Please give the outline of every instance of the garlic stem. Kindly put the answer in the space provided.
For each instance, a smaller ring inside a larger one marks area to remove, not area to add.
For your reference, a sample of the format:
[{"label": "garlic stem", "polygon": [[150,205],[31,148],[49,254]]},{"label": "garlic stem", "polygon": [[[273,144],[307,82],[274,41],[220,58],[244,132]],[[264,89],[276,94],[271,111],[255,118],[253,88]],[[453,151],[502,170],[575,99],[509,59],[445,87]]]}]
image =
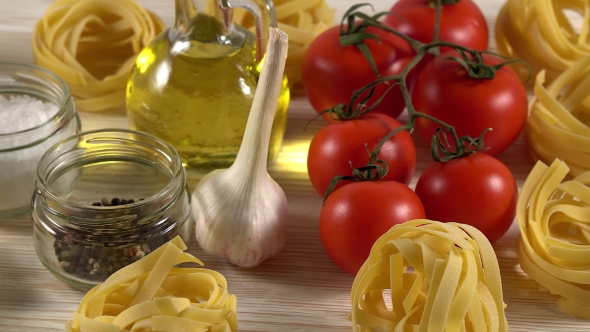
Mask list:
[{"label": "garlic stem", "polygon": [[242,142],[235,162],[227,169],[213,171],[202,179],[193,192],[192,212],[195,223],[195,233],[197,240],[204,251],[215,256],[225,257],[229,262],[242,267],[254,267],[266,259],[278,254],[284,246],[286,235],[286,221],[288,205],[285,193],[277,183],[268,175],[266,168],[270,134],[280,92],[287,53],[288,36],[277,28],[270,28],[268,48]]},{"label": "garlic stem", "polygon": [[287,42],[288,38],[285,33],[275,28],[269,28],[269,42],[261,73],[247,122],[245,131],[239,151],[233,165],[237,165],[233,168],[243,170],[248,168],[253,176],[266,174],[269,143],[273,121],[279,98],[281,87],[288,46]]}]

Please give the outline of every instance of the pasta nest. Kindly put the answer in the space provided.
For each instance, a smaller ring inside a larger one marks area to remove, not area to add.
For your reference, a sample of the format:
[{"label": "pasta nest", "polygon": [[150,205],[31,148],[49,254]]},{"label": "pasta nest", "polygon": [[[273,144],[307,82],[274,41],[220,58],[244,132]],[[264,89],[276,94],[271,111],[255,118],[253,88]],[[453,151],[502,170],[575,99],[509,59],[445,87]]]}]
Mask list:
[{"label": "pasta nest", "polygon": [[[590,5],[589,1],[567,0],[507,0],[498,14],[495,26],[495,34],[498,52],[506,56],[524,60],[530,67],[535,75],[542,70],[546,70],[548,81],[552,80],[577,61],[590,54],[589,28],[590,24]],[[529,70],[524,66],[519,66],[518,71],[521,77],[529,77]],[[573,12],[581,16],[583,22],[578,26],[579,20],[574,17]]]},{"label": "pasta nest", "polygon": [[537,76],[534,87],[534,97],[530,103],[529,116],[524,130],[527,147],[533,158],[548,164],[557,159],[564,161],[570,169],[570,174],[574,176],[590,170],[590,97],[590,56],[577,62],[565,71],[546,87],[542,86],[545,80],[545,71],[540,72]]},{"label": "pasta nest", "polygon": [[85,295],[73,317],[66,325],[66,332],[92,331],[111,332],[127,331],[138,332],[163,331],[208,331],[231,332],[237,331],[236,296],[228,293],[226,279],[218,272],[207,269],[175,266],[185,263],[195,263],[202,265],[201,261],[186,252],[187,247],[181,238],[177,236],[143,258],[115,272],[101,284],[94,287]]},{"label": "pasta nest", "polygon": [[[352,306],[351,318],[354,331],[392,331],[396,332],[411,331],[507,331],[507,321],[505,317],[501,280],[497,258],[490,243],[482,233],[472,226],[456,223],[443,223],[436,221],[418,219],[394,226],[375,242],[368,258],[359,271],[354,281],[351,294]],[[391,291],[388,296],[384,290]]]},{"label": "pasta nest", "polygon": [[165,25],[156,15],[140,6],[135,0],[57,0],[51,4],[34,28],[33,35],[33,52],[36,63],[60,76],[68,85],[78,108],[87,111],[100,111],[123,106],[125,101],[125,87],[138,53],[151,42],[153,38],[165,29]]},{"label": "pasta nest", "polygon": [[537,162],[533,169],[529,174],[522,188],[517,207],[517,220],[521,235],[518,241],[518,256],[522,270],[538,283],[542,290],[547,290],[558,297],[557,303],[563,312],[590,320],[590,247],[590,172],[585,172],[570,180],[563,181],[569,172],[567,165],[562,161],[555,159],[549,167],[541,161]]}]

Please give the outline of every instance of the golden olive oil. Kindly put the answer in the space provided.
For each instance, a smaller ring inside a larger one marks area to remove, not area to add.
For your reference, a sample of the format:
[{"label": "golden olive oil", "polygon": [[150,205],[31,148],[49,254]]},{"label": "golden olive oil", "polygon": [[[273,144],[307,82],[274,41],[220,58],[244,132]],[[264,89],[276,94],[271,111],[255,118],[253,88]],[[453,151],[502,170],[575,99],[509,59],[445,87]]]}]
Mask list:
[{"label": "golden olive oil", "polygon": [[[233,162],[239,150],[260,72],[261,65],[256,63],[255,38],[250,32],[240,27],[236,27],[243,38],[241,46],[220,41],[203,42],[192,39],[175,40],[175,30],[168,30],[159,36],[139,54],[127,86],[127,113],[132,129],[150,133],[167,141],[175,147],[188,169],[226,168]],[[276,112],[269,147],[269,161],[273,160],[278,154],[286,128],[288,106],[290,97],[287,83],[285,78]],[[215,26],[205,16],[200,18],[203,24],[196,20],[192,31],[199,31],[199,37],[204,35]]]}]

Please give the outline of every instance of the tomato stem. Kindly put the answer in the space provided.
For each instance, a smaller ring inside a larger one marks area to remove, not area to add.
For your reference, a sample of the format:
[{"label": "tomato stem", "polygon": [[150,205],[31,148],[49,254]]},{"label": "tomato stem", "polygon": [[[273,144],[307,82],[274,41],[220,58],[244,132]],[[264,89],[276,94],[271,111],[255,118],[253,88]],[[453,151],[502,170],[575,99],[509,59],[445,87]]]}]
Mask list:
[{"label": "tomato stem", "polygon": [[[352,170],[352,176],[337,176],[332,178],[326,191],[324,195],[323,201],[325,201],[329,195],[334,189],[339,182],[345,180],[358,182],[363,181],[376,181],[381,179],[388,173],[389,167],[387,163],[381,159],[375,158],[374,161],[370,162],[366,165],[362,167],[356,168],[350,162],[349,164]],[[369,154],[371,153],[368,148],[368,145],[365,145],[365,148]]]},{"label": "tomato stem", "polygon": [[[345,13],[341,23],[341,33],[340,42],[342,46],[355,45],[364,54],[376,75],[376,80],[360,89],[355,90],[347,104],[341,103],[321,112],[320,114],[328,113],[331,119],[344,121],[358,118],[374,109],[394,87],[399,87],[405,103],[408,117],[406,123],[392,131],[380,140],[376,147],[371,151],[367,150],[369,161],[366,166],[358,168],[352,167],[352,176],[338,176],[333,178],[324,196],[324,201],[340,180],[359,181],[376,181],[381,179],[387,174],[388,164],[378,158],[382,146],[395,135],[404,130],[411,133],[415,126],[415,122],[419,117],[436,123],[438,127],[431,141],[431,152],[433,160],[442,162],[472,154],[484,148],[484,134],[492,128],[484,130],[477,139],[469,136],[459,136],[454,127],[436,118],[424,113],[418,112],[413,105],[407,83],[407,78],[410,72],[414,68],[428,55],[440,55],[440,48],[450,48],[456,50],[460,57],[448,57],[459,62],[471,77],[481,79],[492,79],[495,75],[496,71],[505,65],[518,60],[510,60],[493,66],[485,64],[483,58],[483,53],[501,57],[495,53],[479,51],[439,39],[442,6],[456,3],[461,0],[428,0],[434,5],[436,10],[434,36],[432,43],[423,43],[412,38],[405,34],[386,26],[379,21],[383,16],[393,14],[387,11],[370,16],[357,10],[367,5],[372,8],[371,4],[366,3],[354,5]],[[365,32],[368,27],[374,27],[395,34],[409,43],[416,53],[413,58],[398,75],[383,76],[379,73],[369,49],[364,40],[369,39],[381,40],[378,35]],[[387,90],[372,103],[368,102],[374,94],[376,87],[383,84],[387,86]],[[450,144],[448,135],[451,135],[454,144]]]},{"label": "tomato stem", "polygon": [[[406,130],[411,133],[414,128],[416,120],[421,117],[435,123],[440,126],[433,138],[431,146],[432,158],[436,161],[440,161],[444,162],[476,152],[484,148],[483,143],[483,136],[489,130],[484,130],[478,138],[473,138],[469,136],[465,136],[459,137],[454,127],[434,117],[416,110],[411,99],[411,95],[406,84],[407,77],[410,71],[427,55],[429,50],[433,48],[446,47],[452,47],[460,51],[469,52],[474,50],[448,42],[442,41],[436,41],[429,44],[425,44],[418,50],[416,55],[399,74],[380,78],[370,84],[355,91],[348,105],[354,105],[357,99],[369,89],[374,90],[377,85],[382,84],[386,84],[399,86],[406,106],[408,119],[406,123],[391,132],[381,140],[369,155],[370,157],[369,163],[371,164],[375,162],[382,146],[397,133]],[[382,97],[362,111],[362,114],[369,112],[375,107]],[[454,150],[449,150],[453,147],[448,143],[447,133],[452,136],[454,143]]]},{"label": "tomato stem", "polygon": [[374,60],[365,40],[370,39],[377,39],[380,43],[381,39],[378,35],[365,32],[367,26],[360,24],[356,24],[356,19],[361,17],[361,20],[377,20],[379,16],[375,17],[371,17],[357,10],[365,6],[374,7],[369,3],[360,3],[352,6],[343,16],[340,26],[340,37],[339,41],[342,46],[354,45],[359,49],[368,61],[373,71],[377,77],[381,76],[377,68]]},{"label": "tomato stem", "polygon": [[[339,104],[321,113],[328,113],[331,119],[338,120],[351,120],[363,116],[374,109],[394,87],[399,87],[402,93],[408,114],[408,121],[381,140],[372,153],[370,163],[374,163],[382,145],[394,135],[402,130],[413,131],[415,120],[420,117],[434,122],[445,129],[446,133],[452,135],[455,142],[464,142],[455,146],[454,156],[458,157],[478,151],[470,149],[482,148],[482,144],[472,144],[475,142],[482,141],[484,132],[479,138],[474,139],[470,137],[458,137],[454,128],[446,123],[428,115],[417,111],[413,105],[406,81],[410,71],[417,66],[427,54],[437,55],[441,47],[454,49],[463,57],[454,59],[462,64],[470,76],[477,78],[491,78],[497,70],[509,62],[493,66],[487,65],[483,62],[482,52],[449,42],[438,40],[442,6],[457,2],[442,0],[432,0],[436,8],[435,30],[433,42],[426,44],[418,41],[401,32],[386,26],[378,20],[391,12],[378,13],[372,16],[358,11],[362,7],[368,6],[373,8],[371,4],[365,3],[354,5],[345,13],[341,22],[341,34],[340,41],[342,45],[356,45],[366,57],[376,74],[376,80],[369,84],[353,92],[348,104]],[[373,59],[364,40],[369,39],[380,39],[378,35],[366,33],[367,27],[374,27],[395,34],[409,43],[416,53],[414,57],[399,74],[385,77],[378,73]],[[387,85],[386,91],[373,102],[369,104],[369,100],[374,94],[376,87],[383,84]],[[453,153],[446,150],[447,144],[438,143],[432,146],[439,150],[445,160]],[[468,147],[469,152],[463,148],[464,144]],[[440,138],[441,134],[435,136]]]},{"label": "tomato stem", "polygon": [[[371,16],[359,11],[363,7],[374,7],[369,3],[362,3],[351,6],[344,15],[340,23],[340,37],[339,42],[342,47],[351,45],[357,47],[367,60],[377,79],[382,77],[365,40],[374,39],[381,43],[380,35],[368,33],[366,31],[369,27],[384,28],[383,24],[379,20],[384,16],[392,13],[386,12],[381,12]],[[367,102],[373,96],[374,88],[368,90],[368,95],[358,103],[358,107],[355,108],[353,104],[349,104],[348,107],[338,106],[322,112],[319,114],[329,113],[329,117],[334,120],[349,120],[357,118],[368,112],[364,110]],[[404,34],[397,34],[402,38],[416,51],[424,44]],[[380,102],[383,98],[382,96],[378,101]]]},{"label": "tomato stem", "polygon": [[[435,20],[433,38],[433,42],[437,42],[440,41],[440,29],[442,13],[442,4],[443,4],[442,0],[430,0],[430,5],[435,7]],[[440,49],[436,48],[434,50],[438,53],[434,55],[438,55],[439,52],[440,54]]]},{"label": "tomato stem", "polygon": [[428,0],[429,5],[433,8],[438,8],[436,7],[440,4],[439,3],[443,5],[452,5],[457,3],[461,1],[462,0]]}]

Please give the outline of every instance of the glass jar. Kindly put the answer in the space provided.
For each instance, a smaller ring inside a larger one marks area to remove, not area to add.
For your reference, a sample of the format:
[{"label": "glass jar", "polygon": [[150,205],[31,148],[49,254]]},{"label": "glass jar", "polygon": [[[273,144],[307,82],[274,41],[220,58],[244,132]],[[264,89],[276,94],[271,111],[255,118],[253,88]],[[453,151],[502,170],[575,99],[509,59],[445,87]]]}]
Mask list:
[{"label": "glass jar", "polygon": [[80,133],[58,143],[46,152],[39,163],[36,181],[36,191],[31,205],[34,224],[34,242],[37,255],[45,267],[59,279],[77,289],[86,290],[100,283],[117,270],[139,259],[176,236],[180,236],[188,246],[192,236],[192,225],[190,211],[190,195],[186,180],[185,170],[175,149],[169,144],[151,135],[130,130],[105,129]]},{"label": "glass jar", "polygon": [[62,79],[53,73],[34,65],[0,62],[0,215],[11,215],[29,211],[34,188],[34,182],[38,163],[42,155],[55,143],[64,138],[79,132],[81,125],[68,87]]}]

